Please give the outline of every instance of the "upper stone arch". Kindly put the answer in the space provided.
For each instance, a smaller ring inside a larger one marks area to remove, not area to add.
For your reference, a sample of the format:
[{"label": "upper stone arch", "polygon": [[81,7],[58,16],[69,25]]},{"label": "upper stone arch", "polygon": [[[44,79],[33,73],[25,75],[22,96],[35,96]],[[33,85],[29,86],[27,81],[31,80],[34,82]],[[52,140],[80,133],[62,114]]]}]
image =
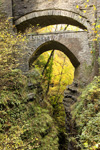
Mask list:
[{"label": "upper stone arch", "polygon": [[41,10],[36,12],[32,12],[21,17],[15,21],[15,24],[19,30],[22,30],[29,26],[30,24],[35,25],[39,24],[42,27],[50,25],[59,24],[68,24],[76,26],[83,29],[90,29],[90,24],[86,17],[82,16],[81,17],[78,13],[70,12],[72,11],[62,10],[53,10],[49,9],[51,10]]},{"label": "upper stone arch", "polygon": [[31,66],[34,61],[44,52],[54,49],[55,50],[59,50],[63,52],[70,60],[74,67],[77,68],[79,66],[80,62],[79,61],[73,53],[64,45],[57,41],[51,40],[53,41],[48,41],[39,46],[33,53],[29,60],[29,66]]}]

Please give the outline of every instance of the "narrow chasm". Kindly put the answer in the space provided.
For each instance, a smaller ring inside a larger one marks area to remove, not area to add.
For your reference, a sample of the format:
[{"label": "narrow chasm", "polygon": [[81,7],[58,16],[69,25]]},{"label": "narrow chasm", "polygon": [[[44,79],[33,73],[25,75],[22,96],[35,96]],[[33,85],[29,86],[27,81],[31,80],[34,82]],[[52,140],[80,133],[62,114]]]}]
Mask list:
[{"label": "narrow chasm", "polygon": [[[20,33],[16,34],[17,33],[12,32],[11,22],[5,19],[5,15],[0,7],[0,64],[0,150],[100,150],[100,76],[94,78],[94,79],[89,85],[85,87],[84,82],[78,85],[78,82],[74,76],[75,69],[79,64],[78,60],[71,51],[66,45],[59,41],[54,41],[54,39],[48,38],[44,40],[43,36],[42,39],[36,38],[36,44],[34,49],[32,45],[31,50],[27,52],[27,42],[34,43],[34,40],[29,42],[27,38]],[[37,27],[30,26],[29,32],[26,31],[26,34],[31,34],[36,35],[39,33],[56,32],[71,30],[72,28],[78,31],[82,31],[76,28],[69,25],[56,25],[47,27],[43,29],[37,23]],[[78,90],[78,88],[82,92],[81,96]],[[24,58],[23,52],[26,53]],[[49,36],[53,38],[52,34]],[[26,60],[26,54],[28,57]],[[85,89],[80,89],[83,87]],[[1,2],[0,6],[2,6]],[[99,64],[99,58],[98,61]]]},{"label": "narrow chasm", "polygon": [[[72,132],[73,125],[72,127],[71,122],[70,107],[75,101],[76,103],[77,91],[77,86],[79,86],[75,82],[72,84],[74,76],[74,68],[70,61],[66,55],[60,51],[52,49],[54,50],[52,50],[45,52],[39,56],[37,60],[31,65],[30,70],[35,70],[37,69],[40,74],[41,78],[40,84],[42,88],[42,91],[40,90],[39,102],[40,104],[43,108],[47,108],[49,111],[49,113],[53,120],[55,125],[56,130],[57,128],[58,144],[59,145],[58,148],[60,150],[70,150],[70,148],[74,148],[69,144],[73,145],[72,144],[69,139],[70,139],[70,135],[71,135],[73,131]],[[47,129],[45,133],[41,133],[42,137],[49,133],[50,129]],[[73,86],[67,86],[71,84]]]}]

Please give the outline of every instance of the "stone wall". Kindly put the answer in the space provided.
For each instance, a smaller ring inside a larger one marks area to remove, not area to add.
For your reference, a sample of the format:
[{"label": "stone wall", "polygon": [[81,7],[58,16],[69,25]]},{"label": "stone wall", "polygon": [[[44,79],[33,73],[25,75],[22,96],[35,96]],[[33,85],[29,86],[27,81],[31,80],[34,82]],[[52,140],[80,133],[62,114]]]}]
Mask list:
[{"label": "stone wall", "polygon": [[97,1],[97,18],[99,18],[100,20],[100,1],[98,0]]},{"label": "stone wall", "polygon": [[10,17],[14,16],[13,15],[12,8],[12,0],[0,0],[1,8],[3,8],[2,11],[6,14],[7,18]]},{"label": "stone wall", "polygon": [[[30,39],[29,46],[30,48],[31,42],[31,41],[35,44],[32,44],[31,50],[32,51],[28,50],[29,56],[28,54],[29,58],[31,53],[31,56],[34,48],[34,52],[43,42],[54,40],[60,42],[60,43],[65,45],[72,53],[72,55],[73,59],[75,55],[76,59],[77,57],[80,64],[84,64],[84,69],[85,68],[90,71],[88,71],[84,72],[83,68],[77,69],[76,73],[76,77],[81,71],[81,74],[84,73],[86,77],[87,73],[86,72],[90,72],[91,71],[92,65],[93,61],[93,57],[91,56],[90,52],[92,48],[91,46],[92,36],[92,31],[90,34],[89,32],[92,27],[94,27],[90,25],[94,22],[94,18],[95,19],[93,15],[94,11],[94,9],[93,5],[95,4],[94,0],[90,0],[86,8],[84,4],[87,0],[73,0],[75,1],[69,0],[62,0],[64,1],[58,0],[52,0],[48,1],[42,0],[34,0],[36,1],[30,0],[2,0],[4,11],[5,13],[6,11],[7,16],[13,16],[16,24],[18,26],[22,25],[22,28],[26,28],[25,27],[23,23],[27,22],[26,26],[27,25],[28,25],[32,22],[29,20],[34,20],[32,21],[38,23],[38,21],[45,26],[47,24],[43,24],[45,23],[49,24],[58,23],[67,23],[79,26],[82,28],[88,28],[88,33],[85,38],[84,33],[79,38],[78,34],[71,33],[67,33],[47,35],[40,35],[34,36],[35,40],[34,42],[34,39]],[[100,12],[99,7],[100,9],[100,2],[97,0],[97,16],[99,17]],[[74,66],[76,67],[75,61],[73,61]],[[78,4],[79,8],[75,8]],[[68,39],[69,35],[72,37]],[[23,68],[29,68],[27,66]],[[26,57],[24,60],[26,63],[25,59],[27,59]],[[86,13],[83,12],[86,10]],[[84,52],[81,51],[84,49]],[[82,43],[80,42],[82,39]],[[70,54],[66,54],[69,55],[70,58]],[[81,79],[82,75],[80,78]]]},{"label": "stone wall", "polygon": [[[52,0],[48,1],[42,0],[34,0],[36,1],[30,0],[13,0],[13,13],[16,26],[17,25],[18,25],[24,22],[24,24],[27,20],[30,21],[26,24],[28,25],[28,23],[32,23],[35,24],[35,23],[43,25],[44,21],[45,22],[48,24],[46,25],[63,23],[68,24],[66,23],[74,25],[79,26],[82,28],[87,27],[89,30],[91,25],[94,21],[94,17],[93,14],[94,10],[93,6],[94,4],[94,0],[90,0],[90,1],[87,5],[87,9],[84,4],[87,1],[85,0],[74,0],[76,1],[66,0],[61,1],[59,0]],[[62,17],[57,20],[57,16],[62,16]],[[39,17],[42,17],[40,16],[45,16],[43,17],[39,21]],[[79,8],[76,8],[77,5],[79,5]],[[86,10],[86,13],[83,12]],[[36,18],[33,20],[31,19]],[[62,18],[65,17],[67,18]],[[77,22],[74,21],[76,20]],[[80,24],[77,23],[79,22]],[[42,23],[41,22],[42,19]],[[46,26],[45,24],[44,26]],[[49,17],[46,17],[47,16]],[[54,17],[51,17],[52,16]]]},{"label": "stone wall", "polygon": [[[98,0],[97,3],[97,19],[100,25],[100,1]],[[100,36],[99,38],[98,48],[99,52],[99,58],[100,56]],[[98,34],[100,35],[100,30],[99,28]]]},{"label": "stone wall", "polygon": [[[29,42],[28,43],[27,50],[25,50],[25,55],[23,58],[23,63],[22,67],[23,71],[25,71],[29,69],[29,64],[33,64],[32,63],[39,55],[48,50],[55,49],[59,50],[63,52],[68,56],[71,61],[73,65],[76,69],[75,74],[75,78],[76,78],[85,85],[86,84],[92,79],[93,75],[93,71],[94,69],[92,63],[93,65],[93,56],[90,51],[91,51],[91,48],[89,48],[88,41],[88,36],[87,32],[83,32],[85,31],[81,32],[61,32],[37,35],[28,35]],[[88,77],[89,75],[89,79]]]},{"label": "stone wall", "polygon": [[[81,23],[81,28],[82,26],[82,24],[87,27],[88,25],[92,26],[90,25],[94,22],[94,18],[95,19],[93,15],[94,11],[94,9],[93,5],[95,4],[94,0],[90,0],[88,4],[87,2],[87,7],[85,7],[84,3],[86,3],[86,0],[73,0],[75,1],[69,0],[62,0],[64,1],[58,0],[52,0],[48,1],[42,0],[8,0],[1,0],[1,3],[3,3],[2,7],[6,13],[8,17],[14,17],[14,20],[18,21],[19,18],[22,19],[20,22],[24,20],[21,18],[26,16],[26,19],[30,19],[30,17],[25,15],[33,14],[30,13],[34,13],[33,18],[35,17],[35,20],[42,12],[44,16],[48,14],[49,17],[52,13],[52,15],[56,15],[57,17],[57,14],[62,16],[69,16],[71,18],[75,19],[79,22]],[[97,0],[97,17],[99,17],[100,13],[100,4],[99,0]],[[73,20],[72,21],[68,21],[73,24]],[[79,5],[79,8],[76,8],[77,5]],[[86,13],[84,13],[84,10],[86,10]],[[63,24],[63,19],[60,23],[62,22]],[[52,21],[51,19],[51,23],[52,25]],[[74,22],[76,25],[78,24]],[[40,14],[37,13],[41,12],[40,13]],[[16,25],[18,22],[16,23],[15,21]],[[74,18],[72,17],[75,16]],[[84,23],[85,21],[85,25]],[[46,12],[43,12],[44,11]],[[64,14],[65,12],[65,15]],[[37,21],[38,23],[38,20]]]},{"label": "stone wall", "polygon": [[[82,11],[86,9],[84,5],[84,2],[85,4],[86,0],[73,0],[75,1],[70,0],[66,0],[60,1],[62,0],[49,0],[51,1],[39,0],[13,0],[13,7],[14,15],[15,19],[17,19],[25,15],[34,11],[35,12],[42,10],[58,9],[61,10],[67,10],[71,12],[77,13],[81,15],[86,17],[87,18],[92,22],[92,18],[93,8],[94,0],[90,0],[90,2],[88,4],[88,10],[86,14],[82,13],[84,12]],[[76,5],[79,5],[79,9],[76,8]]]}]

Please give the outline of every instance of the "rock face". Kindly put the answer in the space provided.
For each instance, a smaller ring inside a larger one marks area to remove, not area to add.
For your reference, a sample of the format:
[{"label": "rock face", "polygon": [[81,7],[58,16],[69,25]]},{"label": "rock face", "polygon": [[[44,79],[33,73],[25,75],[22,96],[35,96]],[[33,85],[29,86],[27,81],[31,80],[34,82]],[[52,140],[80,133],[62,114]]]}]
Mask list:
[{"label": "rock face", "polygon": [[[70,138],[76,136],[74,135],[78,133],[75,132],[77,132],[75,128],[75,123],[73,124],[71,120],[72,119],[71,112],[71,107],[77,100],[77,98],[80,94],[78,90],[78,86],[79,86],[77,81],[74,81],[73,84],[68,87],[67,88],[64,93],[64,97],[63,102],[65,108],[66,118],[65,122],[66,128],[66,132],[69,140]],[[72,150],[72,149],[76,150],[75,143],[72,141],[68,141],[68,149],[66,150]]]},{"label": "rock face", "polygon": [[[42,90],[41,85],[38,83],[40,82],[37,70],[32,71],[32,70],[24,75],[23,76],[21,71],[17,69],[16,71],[10,71],[3,75],[6,79],[5,75],[7,74],[8,76],[5,85],[6,90],[2,88],[4,86],[1,82],[1,86],[0,92],[1,96],[0,97],[0,150],[6,149],[9,150],[22,149],[27,150],[31,149],[46,150],[55,149],[53,150],[58,150],[59,145],[58,140],[58,132],[54,123],[54,121],[49,113],[49,110],[40,105],[39,101],[40,101],[41,94]],[[11,83],[10,85],[7,81],[8,81],[12,82]]]}]

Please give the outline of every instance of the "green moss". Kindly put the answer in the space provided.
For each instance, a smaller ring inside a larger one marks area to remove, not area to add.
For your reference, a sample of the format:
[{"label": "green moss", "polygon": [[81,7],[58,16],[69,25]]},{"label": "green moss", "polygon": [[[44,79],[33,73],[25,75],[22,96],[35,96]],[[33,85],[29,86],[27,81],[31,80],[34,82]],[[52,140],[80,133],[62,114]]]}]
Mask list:
[{"label": "green moss", "polygon": [[20,71],[21,70],[11,70],[13,71],[8,73],[4,78],[7,78],[7,85],[4,87],[2,84],[2,88],[0,100],[0,149],[11,150],[20,150],[18,149],[25,150],[29,150],[27,149],[36,150],[34,149],[43,150],[48,150],[46,149],[53,150],[58,150],[58,145],[59,147],[57,134],[58,134],[56,127],[52,118],[49,113],[49,110],[48,110],[42,106],[39,105],[39,101],[37,99],[38,96],[36,91],[39,89],[33,87],[33,91],[31,88],[31,92],[35,93],[35,97],[33,102],[27,101],[27,95],[30,90],[29,91],[26,85],[30,80],[34,85],[36,84],[37,85],[40,79],[40,77],[38,81],[37,79],[40,75],[36,72],[38,71],[33,71],[27,75],[27,79]]},{"label": "green moss", "polygon": [[83,149],[87,149],[87,147],[85,147],[84,143],[88,143],[88,150],[96,144],[100,143],[100,77],[95,77],[91,84],[90,84],[83,90],[82,94],[79,98],[78,102],[72,107],[72,114],[73,120],[77,121],[76,122],[76,126],[78,130],[79,144],[82,150]]}]

